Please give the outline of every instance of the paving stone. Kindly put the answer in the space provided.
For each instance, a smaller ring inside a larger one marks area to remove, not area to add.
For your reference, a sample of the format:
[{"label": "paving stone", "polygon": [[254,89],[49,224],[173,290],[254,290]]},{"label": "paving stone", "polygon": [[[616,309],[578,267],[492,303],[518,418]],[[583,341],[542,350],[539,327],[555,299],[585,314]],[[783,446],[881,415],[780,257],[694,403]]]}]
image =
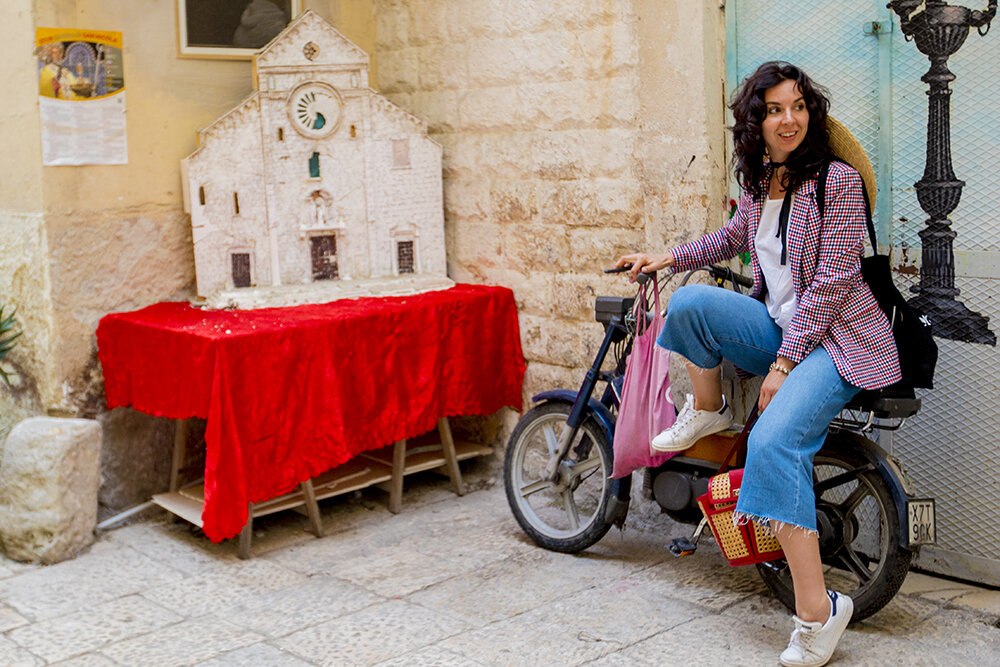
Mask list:
[{"label": "paving stone", "polygon": [[13,609],[6,605],[0,604],[0,633],[19,627],[28,623],[28,619],[19,614]]},{"label": "paving stone", "polygon": [[386,603],[366,608],[356,613],[308,628],[273,642],[278,646],[303,658],[324,665],[334,666],[351,665],[369,665],[405,654],[466,630],[470,626],[460,621],[403,601],[395,600]]},{"label": "paving stone", "polygon": [[594,584],[560,571],[560,567],[540,554],[518,554],[505,560],[496,562],[429,587],[410,595],[407,600],[442,613],[453,615],[479,627],[528,611],[548,602],[575,593]]},{"label": "paving stone", "polygon": [[[936,629],[939,625],[938,617],[953,619],[962,617],[961,613],[943,611],[935,604],[910,596],[897,596],[882,610],[869,618],[849,626],[837,648],[838,664],[882,666],[887,664],[918,665],[948,664],[952,667],[969,664],[970,657],[991,647],[988,642],[965,643],[975,631],[961,624],[950,631],[955,638],[952,643],[930,639],[934,646],[921,645],[919,630],[927,624]],[[746,600],[724,611],[722,615],[751,625],[754,633],[777,633],[787,639],[793,627],[790,613],[777,599],[759,597]],[[993,634],[1000,643],[1000,632],[980,623],[985,638]],[[967,656],[964,660],[956,659],[963,653]]]},{"label": "paving stone", "polygon": [[11,631],[8,635],[14,642],[50,662],[66,659],[73,656],[89,652],[108,643],[151,632],[168,625],[182,621],[181,617],[137,595],[132,595],[88,608],[69,615],[43,621]]},{"label": "paving stone", "polygon": [[939,612],[940,605],[924,600],[919,597],[898,595],[881,610],[875,614],[850,626],[858,631],[869,632],[876,632],[882,634],[894,634],[917,626]]},{"label": "paving stone", "polygon": [[923,573],[910,571],[907,575],[899,591],[902,594],[923,594],[934,593],[944,591],[955,591],[966,592],[970,589],[976,588],[966,584],[928,575]]},{"label": "paving stone", "polygon": [[995,624],[995,619],[991,622],[967,612],[956,610],[943,610],[914,627],[893,634],[924,646],[924,650],[958,650],[976,655],[992,655],[994,660],[1000,661],[1000,631]]},{"label": "paving stone", "polygon": [[978,589],[973,591],[963,594],[951,600],[951,604],[967,606],[979,611],[996,616],[1000,614],[1000,591],[996,590],[990,590]]},{"label": "paving stone", "polygon": [[269,644],[258,643],[223,654],[206,661],[197,663],[198,667],[249,667],[253,666],[268,667],[307,667],[316,663],[305,662],[291,654]]},{"label": "paving stone", "polygon": [[[302,526],[302,516],[273,515],[277,548],[245,561],[237,560],[232,544],[213,545],[184,524],[141,523],[108,534],[78,559],[45,568],[1,561],[12,573],[0,581],[0,664],[40,665],[60,653],[74,627],[84,646],[145,623],[151,630],[143,634],[115,635],[114,642],[60,663],[65,667],[156,666],[188,664],[274,666],[378,664],[382,667],[434,665],[627,665],[678,664],[773,665],[792,628],[790,611],[767,593],[753,568],[729,568],[710,540],[693,556],[676,560],[663,549],[671,536],[688,533],[690,528],[651,514],[621,533],[616,530],[579,555],[545,551],[526,537],[511,516],[501,487],[494,486],[457,499],[445,486],[442,494],[429,494],[394,517],[365,497],[346,499],[332,514],[347,518],[343,531],[319,540],[304,532],[300,541],[285,540]],[[837,665],[995,665],[1000,652],[1000,629],[990,625],[996,618],[960,605],[962,595],[949,601],[924,598],[923,592],[952,589],[955,582],[921,581],[918,575],[908,593],[897,595],[883,611],[849,627],[834,656]],[[113,627],[93,630],[102,612]],[[184,620],[163,625],[155,609],[170,617]],[[122,615],[132,603],[138,606],[128,621]]]},{"label": "paving stone", "polygon": [[306,577],[267,560],[258,558],[234,563],[227,568],[215,572],[198,574],[179,581],[146,590],[143,596],[186,617],[199,616],[223,610],[237,605],[254,596],[296,586],[305,581]]},{"label": "paving stone", "polygon": [[323,576],[306,578],[301,584],[281,590],[252,597],[220,614],[231,622],[269,637],[280,637],[384,601],[384,599],[344,580]]},{"label": "paving stone", "polygon": [[106,657],[99,654],[90,654],[55,663],[53,663],[53,667],[119,667],[117,663]]},{"label": "paving stone", "polygon": [[213,543],[202,535],[195,532],[193,525],[179,520],[175,522],[162,521],[129,525],[109,532],[103,536],[102,540],[116,544],[128,546],[156,561],[188,574],[216,571],[238,561],[237,550],[229,543]]},{"label": "paving stone", "polygon": [[0,658],[4,667],[34,667],[46,664],[41,658],[33,655],[28,651],[19,647],[12,641],[1,635],[0,636]]},{"label": "paving stone", "polygon": [[43,565],[32,563],[24,563],[12,560],[0,553],[0,579],[2,579],[21,574],[27,571],[38,569]]},{"label": "paving stone", "polygon": [[473,631],[460,634],[441,642],[442,646],[472,659],[491,664],[516,665],[539,665],[548,664],[573,665],[596,659],[703,615],[704,611],[690,604],[664,597],[662,591],[640,586],[623,589],[607,586],[587,590],[541,606],[531,611]]},{"label": "paving stone", "polygon": [[430,646],[389,660],[377,663],[374,667],[485,667],[488,663],[478,662],[452,652],[438,646]]},{"label": "paving stone", "polygon": [[204,616],[168,627],[158,632],[117,642],[101,649],[101,654],[117,662],[135,667],[172,667],[193,664],[219,655],[226,652],[256,643],[264,638],[213,616]]},{"label": "paving stone", "polygon": [[422,524],[419,529],[409,524],[416,518],[399,515],[388,520],[307,543],[299,544],[266,557],[287,568],[310,575],[328,575],[351,581],[385,597],[400,597],[502,558],[504,553],[498,552],[495,539],[482,537],[475,531],[457,531],[468,539],[450,542],[435,539]]},{"label": "paving stone", "polygon": [[0,580],[0,598],[20,613],[41,620],[75,612],[82,608],[180,580],[183,575],[170,567],[154,561],[130,548],[110,543],[97,543],[87,552],[72,560],[29,571],[16,577]]},{"label": "paving stone", "polygon": [[709,544],[712,548],[681,558],[670,557],[652,567],[628,576],[627,581],[651,585],[655,583],[667,585],[670,597],[703,606],[715,612],[719,612],[736,603],[749,597],[769,594],[768,590],[753,567],[730,567],[713,545]]},{"label": "paving stone", "polygon": [[775,665],[779,654],[787,646],[788,634],[775,631],[762,631],[752,624],[716,616],[707,616],[670,628],[588,664],[598,667],[659,667],[663,665]]}]

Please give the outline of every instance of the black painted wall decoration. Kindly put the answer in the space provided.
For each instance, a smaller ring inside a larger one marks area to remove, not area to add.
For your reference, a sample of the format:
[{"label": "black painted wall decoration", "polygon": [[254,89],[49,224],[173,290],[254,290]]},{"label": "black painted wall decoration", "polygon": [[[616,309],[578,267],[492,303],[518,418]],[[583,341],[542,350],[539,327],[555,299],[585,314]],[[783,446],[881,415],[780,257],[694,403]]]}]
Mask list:
[{"label": "black painted wall decoration", "polygon": [[923,177],[914,184],[921,209],[929,216],[924,229],[919,232],[922,243],[922,258],[919,284],[911,288],[916,295],[909,302],[930,317],[935,337],[996,346],[997,338],[988,326],[989,318],[971,310],[957,299],[960,290],[955,287],[954,240],[957,235],[948,216],[958,205],[965,182],[956,178],[952,164],[950,129],[950,84],[956,77],[947,67],[948,58],[960,49],[974,27],[984,37],[996,13],[998,0],[989,0],[985,12],[951,5],[941,0],[892,0],[887,6],[900,17],[902,31],[907,41],[913,41],[920,52],[929,58],[931,67],[920,79],[929,85],[926,162]]}]

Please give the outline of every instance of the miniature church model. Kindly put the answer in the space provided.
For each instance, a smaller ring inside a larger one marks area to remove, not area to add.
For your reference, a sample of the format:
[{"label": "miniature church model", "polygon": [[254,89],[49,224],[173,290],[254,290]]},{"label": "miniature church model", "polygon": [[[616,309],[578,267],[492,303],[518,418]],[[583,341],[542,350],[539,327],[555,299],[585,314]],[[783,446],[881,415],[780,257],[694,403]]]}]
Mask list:
[{"label": "miniature church model", "polygon": [[446,271],[440,145],[428,138],[426,124],[368,88],[368,55],[308,9],[254,56],[254,94],[199,133],[199,148],[182,162],[186,210],[191,216],[198,296],[211,307],[257,307],[323,302],[349,297],[414,293],[451,287]]}]

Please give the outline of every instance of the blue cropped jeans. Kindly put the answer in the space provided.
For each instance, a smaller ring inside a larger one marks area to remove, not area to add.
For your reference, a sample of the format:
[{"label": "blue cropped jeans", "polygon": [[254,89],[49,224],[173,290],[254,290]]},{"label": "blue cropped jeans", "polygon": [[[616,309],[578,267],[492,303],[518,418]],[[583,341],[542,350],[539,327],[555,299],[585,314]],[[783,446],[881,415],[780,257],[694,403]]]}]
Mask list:
[{"label": "blue cropped jeans", "polygon": [[[749,436],[747,459],[737,507],[737,516],[795,525],[811,531],[817,531],[812,472],[813,458],[824,442],[830,422],[859,390],[841,377],[827,351],[819,345],[791,371],[753,428]],[[758,375],[766,375],[782,343],[782,331],[771,318],[764,304],[751,297],[729,290],[702,285],[690,285],[678,289],[670,299],[665,325],[658,338],[658,344],[683,356],[694,365],[706,369],[715,368],[726,358],[745,371]]]}]

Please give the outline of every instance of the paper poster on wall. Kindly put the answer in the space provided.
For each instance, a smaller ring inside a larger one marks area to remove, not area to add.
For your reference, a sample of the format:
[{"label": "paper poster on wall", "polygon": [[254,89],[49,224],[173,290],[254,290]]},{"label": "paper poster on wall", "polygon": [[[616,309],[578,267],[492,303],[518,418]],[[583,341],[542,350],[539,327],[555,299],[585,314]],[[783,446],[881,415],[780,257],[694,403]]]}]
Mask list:
[{"label": "paper poster on wall", "polygon": [[49,28],[36,28],[36,53],[37,61],[43,157],[43,165],[127,164],[127,152],[124,78],[122,63],[122,32]]}]

